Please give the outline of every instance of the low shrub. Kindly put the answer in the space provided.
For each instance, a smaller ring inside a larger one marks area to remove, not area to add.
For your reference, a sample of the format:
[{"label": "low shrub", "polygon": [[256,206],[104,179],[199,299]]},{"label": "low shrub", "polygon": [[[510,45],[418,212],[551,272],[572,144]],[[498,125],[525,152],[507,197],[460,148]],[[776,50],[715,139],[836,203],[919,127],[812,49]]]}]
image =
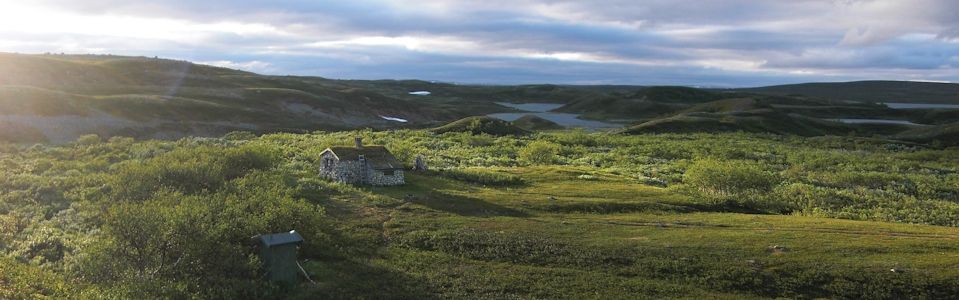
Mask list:
[{"label": "low shrub", "polygon": [[540,165],[553,164],[557,159],[557,155],[560,150],[560,146],[551,142],[539,140],[530,143],[519,151],[519,158],[524,161],[531,164]]},{"label": "low shrub", "polygon": [[730,196],[751,191],[762,192],[767,192],[771,190],[782,181],[777,174],[767,171],[758,163],[747,161],[720,161],[707,159],[695,161],[686,171],[683,178],[685,183],[694,187],[706,194],[722,196]]},{"label": "low shrub", "polygon": [[396,239],[398,245],[419,250],[438,251],[473,259],[537,265],[560,265],[592,268],[606,266],[628,266],[634,264],[638,255],[635,248],[623,247],[585,247],[529,233],[490,232],[472,229],[463,230],[413,231]]}]

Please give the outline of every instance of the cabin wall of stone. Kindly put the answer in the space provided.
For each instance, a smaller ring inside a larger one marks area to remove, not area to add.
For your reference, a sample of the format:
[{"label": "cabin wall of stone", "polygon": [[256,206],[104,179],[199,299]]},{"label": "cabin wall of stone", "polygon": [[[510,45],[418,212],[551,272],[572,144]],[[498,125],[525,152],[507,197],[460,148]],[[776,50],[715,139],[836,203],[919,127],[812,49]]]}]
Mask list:
[{"label": "cabin wall of stone", "polygon": [[[375,170],[365,161],[338,160],[332,153],[327,152],[322,155],[320,161],[320,175],[336,181],[353,184],[367,184],[379,186],[388,186],[405,184],[405,179],[403,169],[392,170],[393,175],[388,175],[382,170]],[[328,159],[332,160],[330,164],[325,163]],[[389,172],[389,170],[384,171]]]},{"label": "cabin wall of stone", "polygon": [[341,182],[352,183],[363,183],[367,182],[367,167],[365,162],[357,161],[339,161],[336,165],[333,179]]},{"label": "cabin wall of stone", "polygon": [[386,175],[383,170],[378,170],[370,169],[369,174],[368,183],[372,185],[382,186],[386,186],[399,185],[405,184],[405,180],[403,170],[398,169],[396,170],[392,170],[393,174],[391,175]]},{"label": "cabin wall of stone", "polygon": [[[320,161],[320,167],[319,171],[320,175],[329,178],[335,179],[336,175],[336,167],[338,163],[337,157],[328,151],[321,156]],[[327,160],[331,160],[331,163],[329,164],[326,163]]]}]

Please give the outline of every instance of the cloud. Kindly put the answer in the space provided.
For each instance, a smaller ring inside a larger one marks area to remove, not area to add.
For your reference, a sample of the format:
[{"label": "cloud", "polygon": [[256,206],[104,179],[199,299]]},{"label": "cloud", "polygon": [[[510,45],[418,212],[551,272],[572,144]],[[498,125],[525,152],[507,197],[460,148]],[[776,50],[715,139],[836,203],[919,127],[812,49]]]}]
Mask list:
[{"label": "cloud", "polygon": [[959,42],[959,2],[947,0],[811,0],[777,1],[610,0],[600,1],[566,0],[448,0],[426,1],[379,0],[330,1],[298,0],[256,1],[252,0],[164,1],[96,0],[82,1],[50,0],[22,1],[0,0],[0,51],[39,52],[86,52],[173,57],[269,74],[319,75],[337,78],[405,78],[484,83],[515,83],[538,82],[572,83],[595,82],[637,84],[750,85],[815,80],[890,79],[919,79],[959,81],[956,58]]},{"label": "cloud", "polygon": [[248,61],[240,62],[225,60],[218,60],[214,61],[196,61],[195,63],[203,64],[227,68],[234,69],[249,71],[251,72],[268,73],[272,70],[272,64],[267,62],[257,61]]}]

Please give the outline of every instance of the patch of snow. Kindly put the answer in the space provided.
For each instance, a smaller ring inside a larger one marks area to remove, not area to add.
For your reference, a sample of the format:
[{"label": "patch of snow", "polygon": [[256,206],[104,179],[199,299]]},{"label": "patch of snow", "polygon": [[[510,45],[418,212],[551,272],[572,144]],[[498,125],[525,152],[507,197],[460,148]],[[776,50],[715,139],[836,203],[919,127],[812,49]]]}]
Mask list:
[{"label": "patch of snow", "polygon": [[400,118],[384,116],[380,115],[379,117],[386,120],[399,122],[404,123],[408,122],[408,120]]},{"label": "patch of snow", "polygon": [[409,92],[410,95],[414,95],[425,96],[431,95],[431,92],[427,91],[412,91],[414,92]]},{"label": "patch of snow", "polygon": [[834,119],[834,120],[842,123],[853,124],[887,124],[910,125],[923,125],[919,124],[909,121],[903,120],[876,119],[861,119],[845,118],[840,119]]}]

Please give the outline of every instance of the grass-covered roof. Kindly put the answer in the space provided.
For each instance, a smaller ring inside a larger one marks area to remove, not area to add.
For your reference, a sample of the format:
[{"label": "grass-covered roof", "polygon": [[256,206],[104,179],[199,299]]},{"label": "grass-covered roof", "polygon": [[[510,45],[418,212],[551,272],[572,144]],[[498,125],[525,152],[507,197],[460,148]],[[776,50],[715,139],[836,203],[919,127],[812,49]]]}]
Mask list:
[{"label": "grass-covered roof", "polygon": [[353,161],[358,160],[361,156],[365,158],[370,165],[375,169],[379,170],[386,169],[401,169],[403,166],[388,149],[382,146],[364,146],[359,148],[355,147],[337,146],[335,147],[330,147],[328,150],[333,152],[340,160],[344,160]]}]

